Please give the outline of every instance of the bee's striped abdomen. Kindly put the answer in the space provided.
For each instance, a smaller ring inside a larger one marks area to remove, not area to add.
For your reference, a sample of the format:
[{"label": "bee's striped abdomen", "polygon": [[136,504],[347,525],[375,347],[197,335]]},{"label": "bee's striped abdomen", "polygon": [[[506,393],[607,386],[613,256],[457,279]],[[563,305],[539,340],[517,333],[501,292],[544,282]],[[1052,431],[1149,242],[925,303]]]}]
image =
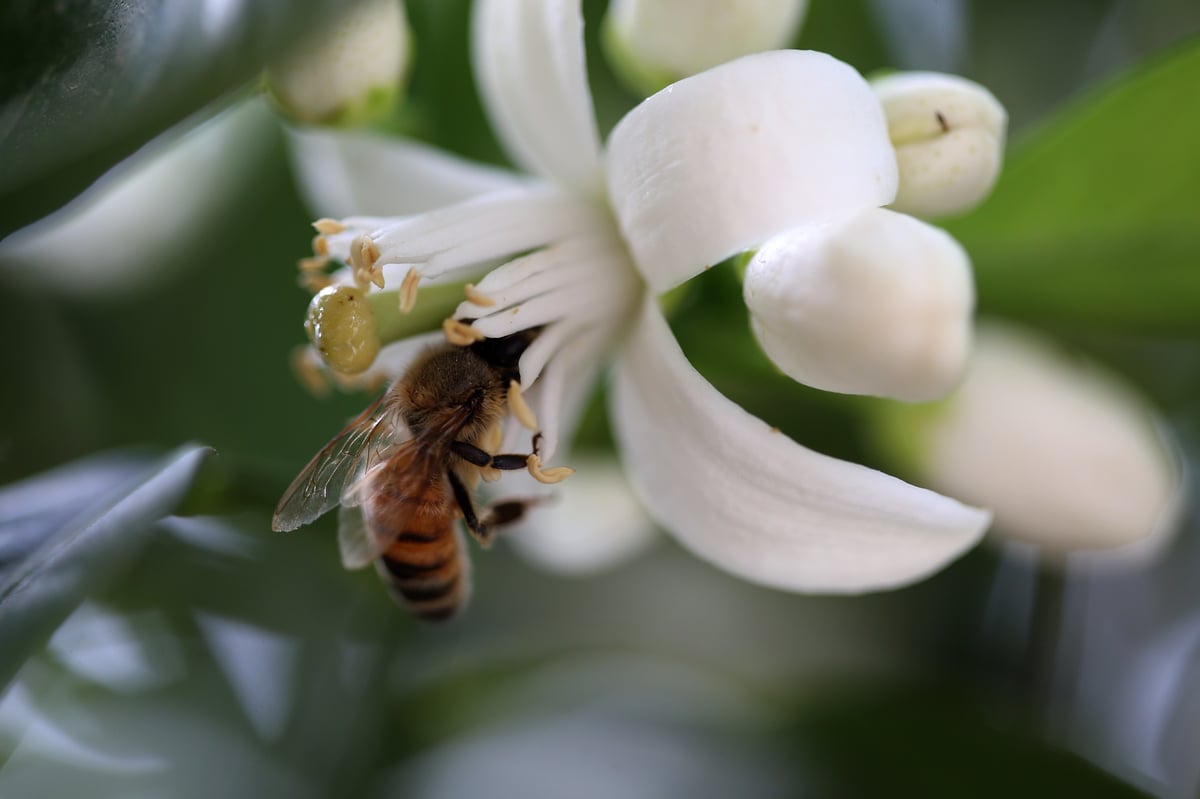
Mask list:
[{"label": "bee's striped abdomen", "polygon": [[421,495],[404,498],[404,502],[415,502],[418,507],[409,514],[401,532],[392,534],[393,541],[382,554],[378,563],[378,571],[395,599],[419,617],[428,621],[442,621],[450,619],[464,606],[469,593],[469,566],[464,545],[454,527],[454,516],[444,488],[432,483]]}]

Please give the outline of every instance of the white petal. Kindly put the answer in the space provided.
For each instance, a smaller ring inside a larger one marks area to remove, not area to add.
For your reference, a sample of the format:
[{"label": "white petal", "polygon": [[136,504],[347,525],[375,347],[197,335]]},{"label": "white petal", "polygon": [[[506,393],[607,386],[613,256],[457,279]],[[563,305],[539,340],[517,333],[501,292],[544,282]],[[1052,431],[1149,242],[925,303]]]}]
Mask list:
[{"label": "white petal", "polygon": [[472,27],[472,51],[476,81],[493,126],[513,160],[528,171],[592,195],[598,193],[602,184],[600,145],[587,78],[583,44],[583,20],[578,0],[481,0],[476,4]]},{"label": "white petal", "polygon": [[[549,570],[571,574],[594,573],[620,564],[643,550],[653,541],[655,526],[642,509],[617,464],[610,459],[576,457],[565,460],[577,473],[567,480],[553,487],[551,500],[531,511],[526,521],[505,535],[523,555],[536,564]],[[503,496],[542,496],[548,490],[524,473],[502,479]]]},{"label": "white petal", "polygon": [[966,212],[982,201],[994,185],[1002,163],[1007,121],[1006,112],[994,96],[979,84],[956,76],[927,72],[894,73],[873,82],[872,86],[884,108],[900,172],[900,183],[893,207],[897,210],[929,218]]},{"label": "white petal", "polygon": [[1160,545],[1175,531],[1182,493],[1179,463],[1159,430],[1152,408],[1126,384],[1092,364],[1066,356],[1030,332],[992,324],[979,327],[976,351],[967,377],[959,391],[918,423],[926,426],[921,439],[929,446],[921,458],[930,482],[969,500],[987,504],[995,510],[997,533],[1055,552],[1119,547],[1154,537]]},{"label": "white petal", "polygon": [[511,172],[470,162],[416,141],[364,132],[341,132],[333,130],[287,126],[290,155],[299,187],[314,217],[340,218],[355,215],[399,216],[418,213],[461,201],[471,197],[518,186],[523,179]]},{"label": "white petal", "polygon": [[672,82],[747,54],[785,47],[793,40],[807,7],[807,0],[743,0],[735,4],[724,0],[613,0],[604,19],[602,40],[611,64],[632,87],[647,94],[657,91]]},{"label": "white petal", "polygon": [[890,203],[895,195],[898,172],[883,113],[869,86],[854,69],[825,54],[808,51],[776,51],[748,56],[678,82],[644,101],[620,122],[609,139],[607,174],[610,198],[622,232],[644,277],[656,291],[664,291],[733,254],[756,246],[782,230],[817,219]]},{"label": "white petal", "polygon": [[970,263],[964,249],[945,232],[909,216],[874,207],[836,221],[794,229],[769,240],[753,257],[744,277],[744,297],[751,314],[753,329],[762,347],[779,368],[798,381],[824,390],[924,401],[946,395],[961,379],[969,350],[974,294]]},{"label": "white petal", "polygon": [[790,591],[845,593],[882,589],[911,583],[946,565],[978,540],[989,522],[989,514],[865,467],[821,455],[796,444],[721,395],[688,364],[653,300],[649,300],[618,364],[613,396],[613,421],[630,481],[653,517],[696,554],[745,579]]}]

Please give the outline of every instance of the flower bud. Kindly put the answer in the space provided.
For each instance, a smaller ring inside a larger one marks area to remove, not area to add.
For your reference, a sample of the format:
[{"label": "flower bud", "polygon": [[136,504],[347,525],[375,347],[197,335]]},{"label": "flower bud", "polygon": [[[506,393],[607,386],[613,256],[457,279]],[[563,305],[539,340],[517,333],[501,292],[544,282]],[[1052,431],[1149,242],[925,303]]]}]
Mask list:
[{"label": "flower bud", "polygon": [[895,73],[874,81],[872,85],[884,109],[900,172],[899,192],[891,208],[927,219],[966,212],[982,201],[991,190],[1001,167],[1007,120],[1006,112],[993,95],[981,86],[959,77],[929,72]]},{"label": "flower bud", "polygon": [[744,55],[786,47],[795,36],[806,10],[807,0],[749,0],[733,3],[722,0],[613,0],[603,22],[602,39],[610,62],[620,78],[637,91],[649,95],[676,81]]},{"label": "flower bud", "polygon": [[349,374],[361,373],[372,365],[380,349],[380,340],[376,332],[375,319],[365,291],[353,286],[329,286],[313,297],[308,310],[305,326],[308,336],[328,366],[338,372]]},{"label": "flower bud", "polygon": [[766,242],[750,260],[744,278],[744,296],[755,333],[764,351],[783,372],[807,385],[830,391],[891,397],[908,401],[924,401],[944,395],[960,378],[969,348],[974,292],[968,257],[960,245],[943,231],[911,217],[884,209],[869,209],[829,222],[792,229]]},{"label": "flower bud", "polygon": [[922,481],[961,500],[992,509],[997,533],[1059,555],[1076,550],[1115,548],[1140,541],[1161,542],[1177,522],[1181,496],[1180,466],[1162,437],[1150,405],[1119,379],[1080,359],[1066,356],[1032,333],[990,324],[979,328],[969,370],[959,390],[935,406],[889,408],[882,431],[914,466]]},{"label": "flower bud", "polygon": [[306,41],[268,71],[268,85],[285,113],[302,122],[346,126],[362,125],[386,114],[395,104],[406,75],[410,54],[410,34],[402,0],[367,0],[354,6],[330,26]]}]

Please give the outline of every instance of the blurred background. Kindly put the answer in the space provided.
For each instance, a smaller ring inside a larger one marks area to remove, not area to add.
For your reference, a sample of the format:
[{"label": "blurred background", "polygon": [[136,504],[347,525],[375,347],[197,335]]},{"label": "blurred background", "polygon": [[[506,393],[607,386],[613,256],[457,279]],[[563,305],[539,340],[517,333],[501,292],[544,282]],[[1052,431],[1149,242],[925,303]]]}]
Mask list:
[{"label": "blurred background", "polygon": [[[425,627],[394,607],[373,574],[341,570],[332,517],[288,535],[270,532],[270,512],[293,475],[371,396],[359,393],[312,397],[291,372],[309,295],[296,284],[295,260],[309,251],[311,213],[298,193],[277,108],[261,92],[261,71],[339,11],[333,0],[99,3],[14,1],[0,11],[8,45],[0,59],[0,333],[4,374],[0,420],[0,796],[268,796],[567,797],[974,795],[1196,796],[1200,783],[1200,532],[1190,508],[1146,557],[1046,552],[994,536],[935,577],[906,589],[850,598],[795,596],[747,584],[693,557],[660,535],[637,556],[586,574],[560,574],[532,564],[504,543],[475,555],[475,598],[467,614],[446,627]],[[826,51],[868,74],[891,68],[959,73],[988,87],[1010,112],[1008,165],[994,196],[969,215],[946,223],[975,261],[980,315],[1023,325],[1104,366],[1148,399],[1192,489],[1200,419],[1200,84],[1200,6],[1187,0],[1021,2],[812,0],[794,46]],[[731,398],[809,447],[922,482],[879,441],[864,402],[805,388],[776,373],[752,337],[733,270],[715,269],[690,284],[671,323],[693,364]],[[414,54],[402,102],[379,126],[487,163],[505,164],[476,97],[467,56],[467,0],[407,0]],[[584,2],[590,78],[603,131],[641,98],[618,79],[596,38],[605,3]],[[614,457],[601,395],[588,410],[576,446],[585,456]]]}]

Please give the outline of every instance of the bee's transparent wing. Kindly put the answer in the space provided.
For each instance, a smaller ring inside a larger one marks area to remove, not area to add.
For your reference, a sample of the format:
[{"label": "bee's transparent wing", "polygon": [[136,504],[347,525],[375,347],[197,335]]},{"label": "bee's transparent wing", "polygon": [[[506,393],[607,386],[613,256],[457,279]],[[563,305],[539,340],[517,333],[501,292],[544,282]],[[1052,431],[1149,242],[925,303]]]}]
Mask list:
[{"label": "bee's transparent wing", "polygon": [[273,517],[272,528],[277,531],[291,531],[314,520],[340,503],[346,491],[392,452],[398,440],[408,434],[397,412],[384,402],[385,394],[349,424],[316,455],[288,487],[280,501]]},{"label": "bee's transparent wing", "polygon": [[[404,532],[419,504],[404,499],[419,496],[439,468],[439,460],[431,457],[420,441],[411,439],[388,447],[387,461],[371,467],[344,492],[339,513],[339,547],[343,564],[348,569],[358,569],[379,558],[400,534]],[[379,489],[374,480],[386,467],[387,492],[393,499],[385,504],[376,504],[373,511],[377,514],[374,529],[367,525],[362,506],[368,496]]]},{"label": "bee's transparent wing", "polygon": [[363,513],[360,507],[348,505],[340,505],[338,517],[338,541],[343,566],[348,569],[359,569],[375,560],[382,551],[367,529]]}]

